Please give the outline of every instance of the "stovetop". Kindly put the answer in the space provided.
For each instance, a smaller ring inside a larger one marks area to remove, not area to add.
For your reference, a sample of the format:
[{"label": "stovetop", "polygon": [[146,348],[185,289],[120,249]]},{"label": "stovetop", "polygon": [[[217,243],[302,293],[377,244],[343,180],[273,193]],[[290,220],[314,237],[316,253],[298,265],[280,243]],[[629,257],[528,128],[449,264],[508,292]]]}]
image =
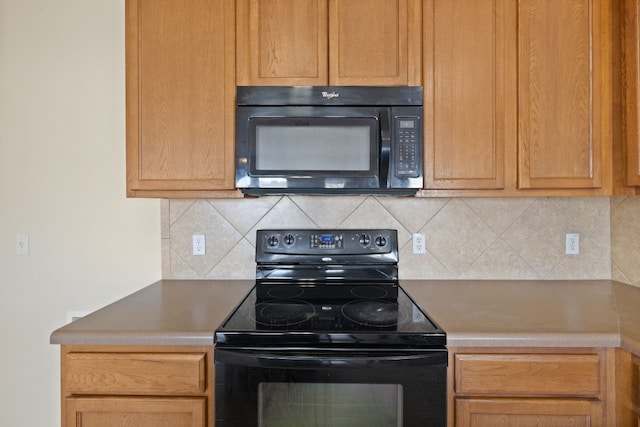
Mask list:
[{"label": "stovetop", "polygon": [[[446,336],[444,331],[419,308],[401,287],[397,288],[398,295],[396,299],[373,298],[331,299],[278,298],[268,299],[258,299],[255,286],[232,314],[225,320],[215,333],[216,345],[251,347],[285,347],[289,346],[304,347],[323,345],[338,347],[364,346],[369,347],[408,347],[423,348],[444,347],[446,343]],[[355,286],[353,290],[357,293],[359,286]]]},{"label": "stovetop", "polygon": [[306,347],[329,346],[333,347],[418,348],[445,347],[446,336],[443,330],[424,313],[399,286],[398,273],[398,243],[396,230],[384,229],[354,229],[332,230],[286,229],[282,230],[258,230],[256,238],[256,283],[253,289],[215,332],[215,345],[251,347]]}]

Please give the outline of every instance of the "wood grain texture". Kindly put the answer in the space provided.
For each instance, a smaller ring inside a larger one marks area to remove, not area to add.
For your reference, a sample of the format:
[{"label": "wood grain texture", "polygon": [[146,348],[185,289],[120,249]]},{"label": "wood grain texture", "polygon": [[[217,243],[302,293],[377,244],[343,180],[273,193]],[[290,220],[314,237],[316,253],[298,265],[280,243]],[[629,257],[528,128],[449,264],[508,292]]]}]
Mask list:
[{"label": "wood grain texture", "polygon": [[237,85],[328,85],[328,0],[238,0],[237,5],[237,36],[236,40],[237,52]]},{"label": "wood grain texture", "polygon": [[214,418],[214,394],[215,382],[213,366],[213,348],[209,346],[132,346],[98,345],[62,345],[61,350],[61,391],[62,427],[108,427],[143,426],[212,426]]},{"label": "wood grain texture", "polygon": [[79,398],[67,398],[66,427],[206,427],[206,398],[171,399],[147,398],[86,397]]},{"label": "wood grain texture", "polygon": [[611,140],[610,24],[611,6],[608,0],[521,0],[519,4],[518,50],[519,54],[519,188],[599,188],[610,183],[604,181],[603,176],[610,177]]},{"label": "wood grain texture", "polygon": [[633,411],[640,422],[640,355],[633,355],[632,360],[633,367],[632,370],[633,373],[631,382],[632,386],[632,405]]},{"label": "wood grain texture", "polygon": [[66,354],[67,378],[67,391],[72,394],[126,394],[153,395],[185,395],[202,394],[206,387],[206,358],[204,353],[99,353],[78,352]]},{"label": "wood grain texture", "polygon": [[541,397],[558,396],[583,397],[599,398],[601,394],[600,375],[600,357],[595,354],[581,354],[575,355],[557,354],[458,354],[455,359],[456,393],[460,395],[484,395],[517,397],[518,396],[537,396]]},{"label": "wood grain texture", "polygon": [[416,0],[329,0],[329,85],[421,85],[419,69],[421,62],[421,3]]},{"label": "wood grain texture", "polygon": [[128,0],[126,4],[127,96],[127,189],[129,195],[140,195],[142,191],[234,190],[233,152],[234,142],[233,110],[235,95],[234,3],[230,0],[193,0],[186,8],[182,0]]},{"label": "wood grain texture", "polygon": [[620,349],[616,349],[615,355],[616,363],[615,394],[616,403],[615,408],[615,416],[616,426],[623,427],[634,427],[638,414],[633,410],[637,403],[634,388],[634,384],[637,380],[637,374],[632,363],[632,355],[627,351]]},{"label": "wood grain texture", "polygon": [[625,0],[624,7],[623,47],[624,51],[624,64],[625,110],[624,134],[626,146],[626,185],[633,186],[640,186],[640,84],[640,0]]},{"label": "wood grain texture", "polygon": [[[515,164],[515,146],[517,112],[515,62],[515,11],[514,2],[502,0],[454,0],[446,2],[427,0],[424,6],[424,61],[425,115],[425,189],[505,189],[505,168]],[[515,175],[510,173],[509,178],[514,179]]]},{"label": "wood grain texture", "polygon": [[456,427],[528,427],[532,426],[541,427],[589,427],[602,426],[601,412],[598,403],[585,400],[568,401],[545,399],[456,399]]},{"label": "wood grain texture", "polygon": [[[462,426],[616,426],[614,386],[616,372],[615,349],[609,348],[517,347],[450,347],[450,378],[454,384],[450,391],[449,403],[455,413],[449,419],[449,427]],[[624,424],[618,427],[631,427]]]}]

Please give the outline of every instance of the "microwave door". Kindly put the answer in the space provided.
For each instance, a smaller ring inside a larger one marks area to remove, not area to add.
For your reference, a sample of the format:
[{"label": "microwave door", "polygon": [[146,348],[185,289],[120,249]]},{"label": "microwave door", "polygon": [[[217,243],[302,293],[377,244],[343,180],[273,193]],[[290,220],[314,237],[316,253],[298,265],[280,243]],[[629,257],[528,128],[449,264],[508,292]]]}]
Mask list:
[{"label": "microwave door", "polygon": [[251,179],[250,185],[267,189],[271,188],[294,192],[309,190],[346,191],[379,188],[381,175],[379,160],[381,127],[377,116],[370,115],[366,117],[289,117],[283,118],[259,117],[253,118],[249,127],[248,144],[249,148],[248,169]]}]

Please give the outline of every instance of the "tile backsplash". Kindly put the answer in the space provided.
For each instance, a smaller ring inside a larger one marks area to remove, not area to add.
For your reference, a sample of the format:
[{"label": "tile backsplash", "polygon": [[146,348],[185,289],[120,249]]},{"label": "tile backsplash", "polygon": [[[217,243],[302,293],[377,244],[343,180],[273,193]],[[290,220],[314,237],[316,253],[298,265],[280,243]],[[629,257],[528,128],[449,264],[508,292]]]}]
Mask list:
[{"label": "tile backsplash", "polygon": [[[526,198],[406,198],[353,196],[337,197],[303,196],[270,196],[261,198],[194,200],[163,200],[162,205],[162,276],[167,279],[253,279],[255,270],[255,230],[262,228],[390,228],[398,230],[400,245],[400,275],[402,279],[613,279],[640,285],[640,214],[640,197]],[[580,255],[564,255],[565,236],[567,232],[580,233]],[[412,254],[411,235],[418,232],[426,234],[427,254],[417,255]],[[202,256],[191,255],[193,234],[206,234],[206,254]]]},{"label": "tile backsplash", "polygon": [[640,286],[640,196],[635,197],[615,197],[611,198],[611,211],[612,279],[638,286]]}]

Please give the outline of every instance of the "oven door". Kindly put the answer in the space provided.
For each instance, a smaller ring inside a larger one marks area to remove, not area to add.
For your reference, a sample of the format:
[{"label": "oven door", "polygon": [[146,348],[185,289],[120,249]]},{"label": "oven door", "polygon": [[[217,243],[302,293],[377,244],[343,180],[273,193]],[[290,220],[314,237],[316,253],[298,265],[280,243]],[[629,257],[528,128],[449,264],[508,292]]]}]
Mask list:
[{"label": "oven door", "polygon": [[376,427],[405,427],[446,426],[447,393],[446,388],[447,349],[428,350],[376,351],[332,349],[327,350],[307,349],[288,350],[222,349],[215,347],[215,427],[283,427],[287,426],[306,427]]}]

